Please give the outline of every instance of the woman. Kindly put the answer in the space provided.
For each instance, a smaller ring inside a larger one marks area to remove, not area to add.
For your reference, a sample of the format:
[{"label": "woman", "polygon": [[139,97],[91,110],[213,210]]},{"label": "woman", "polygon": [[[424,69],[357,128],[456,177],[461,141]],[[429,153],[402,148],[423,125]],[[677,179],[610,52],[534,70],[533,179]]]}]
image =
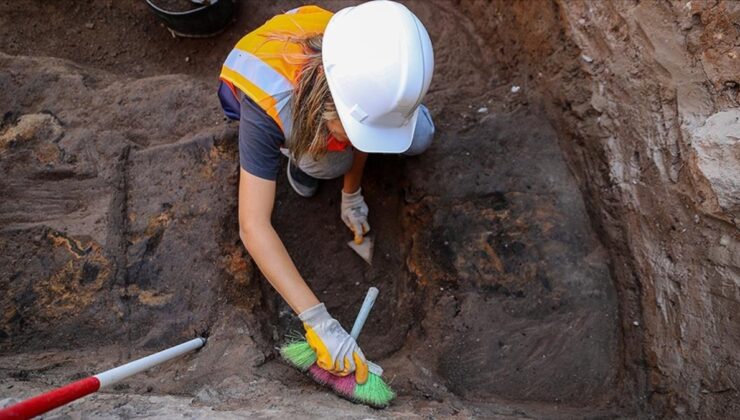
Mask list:
[{"label": "woman", "polygon": [[248,251],[267,279],[303,321],[308,343],[317,353],[319,366],[338,375],[355,374],[356,382],[363,383],[367,380],[368,368],[364,355],[354,339],[331,317],[301,276],[271,224],[271,219],[281,154],[288,156],[287,178],[298,195],[309,197],[316,193],[319,180],[344,176],[340,217],[353,232],[358,244],[369,230],[368,211],[360,186],[368,152],[419,154],[429,146],[434,130],[429,113],[420,103],[429,86],[433,70],[432,46],[427,33],[420,21],[406,7],[391,1],[372,1],[334,14],[315,6],[304,6],[274,17],[239,41],[226,60],[222,69],[219,96],[227,116],[239,120],[239,151],[240,155],[239,212],[240,237]]}]

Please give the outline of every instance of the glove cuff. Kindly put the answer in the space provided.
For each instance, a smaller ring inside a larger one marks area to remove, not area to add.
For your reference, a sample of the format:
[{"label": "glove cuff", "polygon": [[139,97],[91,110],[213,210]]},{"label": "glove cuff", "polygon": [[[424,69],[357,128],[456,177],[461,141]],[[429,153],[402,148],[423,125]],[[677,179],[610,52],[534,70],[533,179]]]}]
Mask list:
[{"label": "glove cuff", "polygon": [[342,204],[348,205],[346,204],[352,205],[361,203],[364,199],[362,195],[362,190],[360,186],[356,192],[352,193],[345,193],[342,189],[341,193],[342,197]]},{"label": "glove cuff", "polygon": [[383,371],[382,367],[368,360],[367,362],[368,368],[370,373],[372,373],[377,376],[381,376],[383,375]]},{"label": "glove cuff", "polygon": [[304,323],[310,326],[314,326],[322,322],[332,319],[325,307],[324,303],[320,303],[304,311],[298,315],[299,319]]}]

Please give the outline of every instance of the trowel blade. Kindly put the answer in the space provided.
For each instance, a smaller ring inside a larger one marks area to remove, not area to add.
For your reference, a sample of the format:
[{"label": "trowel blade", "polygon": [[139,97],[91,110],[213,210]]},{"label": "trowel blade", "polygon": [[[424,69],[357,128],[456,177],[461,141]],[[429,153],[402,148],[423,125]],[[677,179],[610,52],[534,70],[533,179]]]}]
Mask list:
[{"label": "trowel blade", "polygon": [[348,242],[347,245],[357,253],[363,260],[369,264],[373,263],[372,262],[374,242],[373,237],[367,236],[363,238],[363,242],[359,245],[354,242],[354,240]]}]

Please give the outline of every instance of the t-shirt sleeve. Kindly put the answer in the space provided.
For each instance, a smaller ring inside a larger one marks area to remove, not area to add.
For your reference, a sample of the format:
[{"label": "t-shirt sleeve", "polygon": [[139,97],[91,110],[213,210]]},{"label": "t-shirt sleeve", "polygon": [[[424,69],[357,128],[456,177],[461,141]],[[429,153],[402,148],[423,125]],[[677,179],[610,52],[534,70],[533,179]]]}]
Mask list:
[{"label": "t-shirt sleeve", "polygon": [[240,106],[239,141],[239,155],[241,167],[249,173],[263,179],[275,181],[279,172],[281,160],[280,148],[285,142],[284,135],[275,121],[270,117],[246,95],[240,95]]}]

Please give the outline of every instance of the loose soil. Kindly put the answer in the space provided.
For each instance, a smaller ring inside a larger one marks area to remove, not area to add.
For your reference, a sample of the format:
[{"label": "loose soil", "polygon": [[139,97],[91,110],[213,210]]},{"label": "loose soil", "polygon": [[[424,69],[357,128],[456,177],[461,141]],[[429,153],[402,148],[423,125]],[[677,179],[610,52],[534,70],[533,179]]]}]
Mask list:
[{"label": "loose soil", "polygon": [[[306,200],[294,194],[281,174],[272,221],[304,277],[336,318],[349,327],[368,286],[377,285],[382,293],[359,341],[367,355],[382,365],[400,398],[386,411],[370,410],[333,397],[276,358],[275,346],[299,326],[293,314],[261,276],[238,239],[236,209],[238,162],[236,124],[224,120],[214,93],[221,61],[239,38],[271,16],[296,6],[293,2],[243,3],[235,22],[218,37],[197,40],[173,38],[140,1],[42,2],[23,0],[0,6],[1,69],[0,167],[7,177],[1,188],[0,235],[0,286],[4,311],[0,328],[0,396],[17,399],[201,334],[211,336],[204,350],[153,370],[60,412],[71,414],[82,410],[93,417],[158,415],[221,416],[308,416],[549,417],[630,415],[635,408],[615,394],[623,375],[617,301],[606,252],[591,227],[580,192],[560,153],[555,133],[541,111],[499,74],[492,52],[496,41],[479,36],[472,21],[450,1],[406,2],[427,26],[435,47],[436,73],[427,101],[438,130],[434,146],[420,157],[371,156],[363,187],[371,210],[370,223],[376,236],[375,262],[369,267],[345,245],[351,237],[339,218],[340,180],[325,182],[316,197]],[[334,11],[357,2],[333,1],[319,3]]]}]

